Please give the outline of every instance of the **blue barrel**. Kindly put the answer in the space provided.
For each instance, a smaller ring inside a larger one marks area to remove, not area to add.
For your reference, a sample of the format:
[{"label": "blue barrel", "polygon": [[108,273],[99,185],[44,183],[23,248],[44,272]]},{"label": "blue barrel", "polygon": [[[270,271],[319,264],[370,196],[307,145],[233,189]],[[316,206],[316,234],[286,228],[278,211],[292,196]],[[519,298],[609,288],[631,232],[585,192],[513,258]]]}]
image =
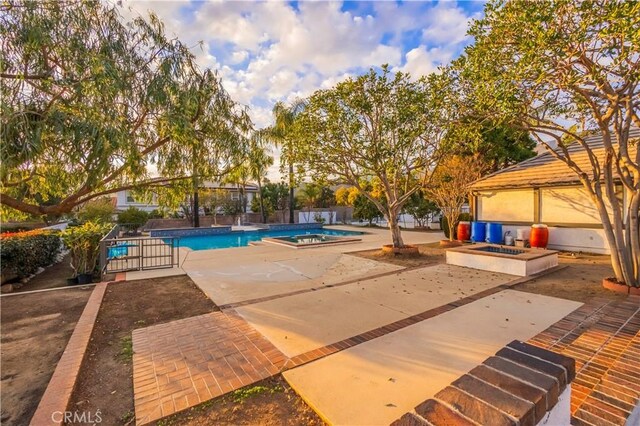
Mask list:
[{"label": "blue barrel", "polygon": [[476,243],[479,242],[485,242],[485,238],[486,224],[483,222],[472,222],[471,225],[471,238],[472,242]]},{"label": "blue barrel", "polygon": [[502,244],[503,241],[502,224],[498,223],[487,223],[486,230],[486,241],[490,243],[497,244]]}]

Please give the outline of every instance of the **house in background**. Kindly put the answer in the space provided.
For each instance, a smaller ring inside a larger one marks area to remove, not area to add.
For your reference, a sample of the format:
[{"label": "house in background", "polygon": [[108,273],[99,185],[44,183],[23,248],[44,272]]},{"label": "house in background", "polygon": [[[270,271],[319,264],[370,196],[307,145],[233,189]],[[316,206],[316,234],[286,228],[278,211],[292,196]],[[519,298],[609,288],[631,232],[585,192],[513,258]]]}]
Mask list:
[{"label": "house in background", "polygon": [[150,201],[137,199],[134,195],[133,191],[125,190],[116,193],[114,199],[115,197],[115,207],[118,212],[126,210],[131,207],[135,207],[136,208],[147,212],[151,212],[159,208],[159,205],[157,203],[157,198],[155,194],[152,195],[152,199]]},{"label": "house in background", "polygon": [[[116,193],[114,199],[116,211],[123,211],[131,207],[148,212],[158,209],[160,207],[157,202],[157,197],[154,193],[150,201],[141,200],[136,198],[133,191],[124,190]],[[223,190],[228,192],[231,200],[239,200],[241,195],[241,186],[233,184],[224,184],[206,181],[202,185],[202,190]],[[251,212],[251,203],[253,199],[257,195],[258,191],[257,185],[253,184],[246,184],[244,187],[244,196],[246,199],[247,212]]]},{"label": "house in background", "polygon": [[[517,228],[529,230],[532,223],[546,224],[549,228],[549,247],[562,250],[609,254],[609,249],[599,215],[590,197],[580,182],[576,174],[563,162],[557,159],[548,151],[537,156],[487,176],[475,182],[472,187],[472,204],[473,220],[479,221],[503,223],[503,232],[510,231],[515,238]],[[568,147],[572,159],[585,171],[591,170],[587,152],[576,142]],[[602,159],[604,152],[601,136],[594,136],[586,139],[598,157]],[[628,201],[621,183],[617,179],[616,190],[625,212]],[[629,137],[640,137],[640,131],[634,130]]]}]

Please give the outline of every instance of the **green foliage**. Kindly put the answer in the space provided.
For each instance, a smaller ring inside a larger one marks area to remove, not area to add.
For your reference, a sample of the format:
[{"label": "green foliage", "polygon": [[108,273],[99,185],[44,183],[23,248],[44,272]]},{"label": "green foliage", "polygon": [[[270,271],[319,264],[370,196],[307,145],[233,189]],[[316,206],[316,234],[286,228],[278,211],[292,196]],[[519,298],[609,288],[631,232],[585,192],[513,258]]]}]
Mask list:
[{"label": "green foliage", "polygon": [[275,386],[271,387],[256,385],[256,386],[247,387],[236,390],[232,392],[230,396],[233,401],[237,403],[241,403],[248,399],[258,395],[267,393],[270,394],[283,391],[283,388],[279,386]]},{"label": "green foliage", "polygon": [[109,223],[113,221],[113,217],[115,213],[115,208],[110,198],[101,198],[99,199],[92,200],[83,205],[77,215],[78,220],[82,223],[91,221],[92,222],[98,222]]},{"label": "green foliage", "polygon": [[369,225],[371,225],[373,220],[377,218],[381,215],[380,211],[376,205],[363,194],[358,194],[355,199],[353,205],[353,216],[355,219],[368,221]]},{"label": "green foliage", "polygon": [[118,355],[118,357],[123,363],[127,364],[131,363],[134,353],[132,343],[132,336],[125,336],[120,341],[121,349]]},{"label": "green foliage", "polygon": [[[262,194],[263,195],[259,194],[252,199],[250,207],[252,212],[257,213],[261,213],[261,197],[264,197],[264,187],[263,189]],[[270,198],[262,198],[262,206],[264,209],[264,213],[267,218],[274,213],[274,209]]]},{"label": "green foliage", "polygon": [[452,131],[450,137],[455,138],[460,142],[454,148],[456,154],[464,156],[478,156],[485,165],[484,173],[492,173],[532,157],[536,155],[536,143],[527,132],[510,125],[505,124],[473,123],[469,120],[465,124],[467,128],[463,126],[462,132],[470,131],[469,126],[478,126],[473,130],[477,132],[476,137],[469,137],[469,133],[458,138],[455,137],[460,133],[460,126]]},{"label": "green foliage", "polygon": [[[153,14],[127,21],[115,3],[96,0],[73,1],[7,1],[0,16],[2,79],[0,174],[1,204],[35,215],[65,213],[93,198],[130,187],[143,188],[194,175],[204,178],[216,178],[232,170],[246,152],[247,133],[252,127],[246,109],[232,101],[215,72],[200,69],[192,52],[181,41],[165,36],[162,22]],[[155,164],[161,178],[153,178],[146,167]]]},{"label": "green foliage", "polygon": [[149,213],[131,206],[126,210],[118,214],[118,224],[126,225],[130,225],[132,230],[136,230],[147,222],[149,218]]},{"label": "green foliage", "polygon": [[420,191],[413,194],[405,206],[405,212],[413,216],[419,227],[424,227],[431,216],[439,211],[437,205],[432,201],[426,198],[423,192]]},{"label": "green foliage", "polygon": [[[387,66],[383,66],[381,71],[371,69],[367,74],[340,82],[331,89],[316,91],[308,100],[296,123],[297,129],[296,162],[316,178],[327,181],[332,180],[354,186],[361,192],[371,196],[370,200],[389,221],[394,246],[403,246],[397,217],[410,196],[424,185],[439,154],[442,139],[441,118],[444,103],[440,100],[439,78],[433,75],[415,80],[403,72],[392,73]],[[381,190],[387,202],[383,205],[371,191],[376,187],[364,188],[361,183],[379,181]]]},{"label": "green foliage", "polygon": [[446,238],[451,240],[457,239],[457,226],[459,222],[464,221],[471,221],[471,215],[468,213],[461,213],[457,219],[454,223],[453,229],[454,235],[453,233],[453,238],[450,238],[451,234],[450,231],[449,222],[446,216],[442,216],[440,220],[440,226],[444,233]]},{"label": "green foliage", "polygon": [[[504,123],[525,130],[558,161],[562,161],[581,183],[598,212],[611,254],[612,264],[616,280],[640,287],[640,157],[638,153],[638,138],[629,131],[640,126],[640,109],[637,102],[640,90],[640,3],[631,1],[602,1],[598,0],[539,2],[523,0],[492,1],[487,4],[482,18],[473,22],[469,31],[475,42],[447,73],[465,101],[455,107],[459,110],[468,108],[469,114],[493,123]],[[616,187],[619,181],[624,186],[627,203],[618,201]],[[596,134],[601,137],[601,144],[590,143],[585,137]]]},{"label": "green foliage", "polygon": [[71,251],[71,265],[77,275],[82,274],[91,274],[95,271],[99,254],[99,241],[111,230],[111,225],[103,223],[86,222],[83,225],[75,227],[69,227],[62,232],[62,239],[65,245]]},{"label": "green foliage", "polygon": [[243,213],[243,207],[241,199],[235,200],[230,197],[227,197],[222,205],[222,210],[224,215],[231,216],[235,219],[235,218]]},{"label": "green foliage", "polygon": [[318,199],[316,207],[323,208],[329,208],[336,205],[336,200],[334,192],[330,187],[326,186],[322,186],[320,195]]},{"label": "green foliage", "polygon": [[[289,199],[289,186],[282,182],[278,183],[273,183],[269,182],[264,185],[262,189],[262,193],[264,198],[265,204],[270,206],[274,210],[282,210],[284,215],[284,210],[288,207]],[[283,223],[284,221],[284,216],[283,217]]]},{"label": "green foliage", "polygon": [[4,233],[0,235],[0,262],[2,270],[2,276],[5,277],[14,275],[18,278],[25,278],[35,273],[41,267],[48,266],[56,261],[61,249],[61,244],[59,232],[35,230],[15,233]]}]

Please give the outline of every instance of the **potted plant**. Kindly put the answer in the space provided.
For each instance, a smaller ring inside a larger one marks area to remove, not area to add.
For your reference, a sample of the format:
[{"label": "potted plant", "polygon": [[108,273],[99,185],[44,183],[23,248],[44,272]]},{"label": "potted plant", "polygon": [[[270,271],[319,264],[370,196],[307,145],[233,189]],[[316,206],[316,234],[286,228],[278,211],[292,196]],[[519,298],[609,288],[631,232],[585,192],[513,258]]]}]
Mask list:
[{"label": "potted plant", "polygon": [[92,282],[94,272],[96,268],[99,255],[99,247],[100,241],[109,230],[111,225],[102,223],[86,222],[82,226],[67,228],[62,234],[63,242],[70,251],[71,255],[71,266],[74,271],[77,284],[87,284]]}]

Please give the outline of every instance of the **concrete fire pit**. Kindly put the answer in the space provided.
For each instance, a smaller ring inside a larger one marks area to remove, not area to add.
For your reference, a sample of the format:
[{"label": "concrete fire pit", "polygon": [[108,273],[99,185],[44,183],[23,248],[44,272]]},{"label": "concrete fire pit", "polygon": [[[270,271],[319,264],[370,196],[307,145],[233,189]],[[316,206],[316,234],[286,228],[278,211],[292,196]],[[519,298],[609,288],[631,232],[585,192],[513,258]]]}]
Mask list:
[{"label": "concrete fire pit", "polygon": [[558,252],[551,250],[505,246],[490,244],[475,244],[456,248],[448,249],[446,253],[446,263],[459,266],[520,276],[529,276],[554,267],[558,265]]}]

